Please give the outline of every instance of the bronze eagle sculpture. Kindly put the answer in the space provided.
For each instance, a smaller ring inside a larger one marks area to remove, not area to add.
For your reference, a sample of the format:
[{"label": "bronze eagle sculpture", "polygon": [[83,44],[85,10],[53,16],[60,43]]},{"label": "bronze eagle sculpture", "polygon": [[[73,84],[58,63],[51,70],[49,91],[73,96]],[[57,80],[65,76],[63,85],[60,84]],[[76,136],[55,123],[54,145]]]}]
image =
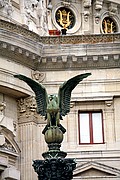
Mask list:
[{"label": "bronze eagle sculpture", "polygon": [[[16,75],[13,76],[16,78],[20,78],[18,79],[22,80],[28,84],[34,92],[36,96],[37,109],[37,113],[45,117],[46,120],[47,118],[47,124],[46,129],[51,126],[59,126],[64,133],[65,131],[65,130],[60,123],[60,120],[62,120],[62,116],[63,116],[67,115],[70,111],[70,107],[71,93],[72,91],[83,79],[88,77],[92,73],[84,73],[86,74],[81,74],[74,77],[65,82],[59,87],[58,96],[54,95],[48,95],[46,90],[44,86],[41,84],[35,81],[30,78],[20,74]],[[44,131],[43,132],[44,134]]]}]

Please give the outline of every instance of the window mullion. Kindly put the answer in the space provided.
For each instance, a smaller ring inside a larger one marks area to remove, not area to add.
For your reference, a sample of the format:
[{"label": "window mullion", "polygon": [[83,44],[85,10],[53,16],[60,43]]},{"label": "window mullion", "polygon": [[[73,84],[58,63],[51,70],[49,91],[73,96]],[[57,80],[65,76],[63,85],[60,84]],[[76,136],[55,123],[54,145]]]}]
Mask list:
[{"label": "window mullion", "polygon": [[90,144],[93,144],[93,128],[92,117],[92,113],[89,113],[89,121],[90,133]]}]

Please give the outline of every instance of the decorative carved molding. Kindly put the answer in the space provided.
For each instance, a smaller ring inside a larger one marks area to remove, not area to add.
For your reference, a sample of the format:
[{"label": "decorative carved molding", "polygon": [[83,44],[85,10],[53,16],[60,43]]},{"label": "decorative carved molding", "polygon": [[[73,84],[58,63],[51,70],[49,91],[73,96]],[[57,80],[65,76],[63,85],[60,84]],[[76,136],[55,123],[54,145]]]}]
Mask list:
[{"label": "decorative carved molding", "polygon": [[109,107],[113,104],[113,101],[105,101],[105,105]]},{"label": "decorative carved molding", "polygon": [[109,3],[109,11],[115,13],[117,13],[117,9],[118,11],[117,7],[118,5],[114,3],[110,2],[112,3]]}]

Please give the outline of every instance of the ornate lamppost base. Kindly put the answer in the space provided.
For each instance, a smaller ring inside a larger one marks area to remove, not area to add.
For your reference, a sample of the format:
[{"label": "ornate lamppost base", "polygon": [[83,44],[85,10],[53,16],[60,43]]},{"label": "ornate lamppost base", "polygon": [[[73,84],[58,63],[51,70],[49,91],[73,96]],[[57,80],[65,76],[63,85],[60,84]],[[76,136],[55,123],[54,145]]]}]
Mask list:
[{"label": "ornate lamppost base", "polygon": [[38,180],[71,180],[73,177],[73,171],[76,167],[76,164],[75,159],[67,158],[48,158],[50,159],[41,160],[37,160],[33,161],[33,166],[35,171],[38,175]]},{"label": "ornate lamppost base", "polygon": [[63,141],[63,131],[57,126],[52,126],[44,130],[45,140],[48,145],[48,151],[43,153],[42,155],[44,159],[45,160],[37,160],[33,161],[33,166],[35,171],[38,175],[38,180],[71,180],[73,177],[73,171],[76,167],[76,164],[75,159],[69,158],[65,158],[67,155],[67,153],[63,151],[60,150],[62,139]]}]

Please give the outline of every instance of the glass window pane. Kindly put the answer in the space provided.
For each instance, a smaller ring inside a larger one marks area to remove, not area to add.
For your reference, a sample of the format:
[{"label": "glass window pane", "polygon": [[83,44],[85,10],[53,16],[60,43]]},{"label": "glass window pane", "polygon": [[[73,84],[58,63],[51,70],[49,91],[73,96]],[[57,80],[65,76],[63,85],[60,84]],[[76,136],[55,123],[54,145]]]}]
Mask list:
[{"label": "glass window pane", "polygon": [[84,113],[80,114],[80,143],[90,143],[90,136],[89,121],[89,114],[87,113]]},{"label": "glass window pane", "polygon": [[92,113],[92,117],[93,131],[93,143],[103,143],[103,139],[102,126],[102,117],[101,113]]}]

